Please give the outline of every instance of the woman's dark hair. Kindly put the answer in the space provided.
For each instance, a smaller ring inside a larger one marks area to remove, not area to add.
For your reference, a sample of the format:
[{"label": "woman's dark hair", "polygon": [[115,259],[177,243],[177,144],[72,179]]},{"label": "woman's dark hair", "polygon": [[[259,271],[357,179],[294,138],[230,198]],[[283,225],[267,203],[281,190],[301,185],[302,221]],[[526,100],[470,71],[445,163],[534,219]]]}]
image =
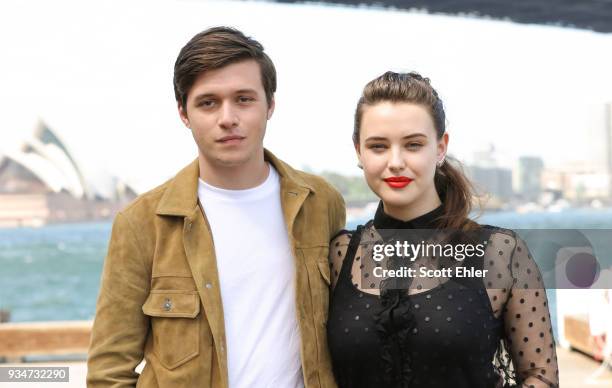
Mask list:
[{"label": "woman's dark hair", "polygon": [[[438,141],[444,135],[446,128],[446,119],[443,103],[435,89],[430,85],[430,80],[415,72],[405,73],[397,73],[389,71],[369,82],[365,87],[357,105],[354,121],[353,141],[355,145],[359,145],[361,122],[365,106],[372,106],[381,102],[410,103],[421,105],[427,109],[433,120]],[[475,223],[467,218],[472,209],[472,201],[474,197],[474,190],[472,185],[465,175],[459,162],[453,158],[447,156],[444,163],[436,168],[434,179],[435,187],[443,203],[444,212],[438,221],[440,227],[465,230],[475,228]]]}]

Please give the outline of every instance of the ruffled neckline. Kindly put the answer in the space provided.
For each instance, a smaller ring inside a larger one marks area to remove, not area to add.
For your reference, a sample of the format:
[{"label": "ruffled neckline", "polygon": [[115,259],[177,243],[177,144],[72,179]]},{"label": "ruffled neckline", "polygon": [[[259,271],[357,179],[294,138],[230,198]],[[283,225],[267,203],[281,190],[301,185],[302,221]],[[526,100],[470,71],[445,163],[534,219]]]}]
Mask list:
[{"label": "ruffled neckline", "polygon": [[442,204],[430,211],[413,219],[406,221],[400,220],[389,215],[384,212],[382,200],[380,201],[373,220],[373,224],[376,229],[432,229],[436,228],[437,221],[443,214],[443,206]]},{"label": "ruffled neckline", "polygon": [[[381,358],[388,386],[399,388],[406,388],[412,385],[413,376],[409,334],[416,326],[415,318],[410,306],[410,297],[406,289],[387,288],[383,282],[380,292],[381,308],[374,315],[374,320],[378,334],[381,340]],[[373,220],[373,226],[380,232],[384,230],[390,231],[401,229],[435,229],[438,220],[443,214],[443,204],[432,210],[411,220],[403,221],[390,216],[384,212],[382,201],[380,201]]]}]

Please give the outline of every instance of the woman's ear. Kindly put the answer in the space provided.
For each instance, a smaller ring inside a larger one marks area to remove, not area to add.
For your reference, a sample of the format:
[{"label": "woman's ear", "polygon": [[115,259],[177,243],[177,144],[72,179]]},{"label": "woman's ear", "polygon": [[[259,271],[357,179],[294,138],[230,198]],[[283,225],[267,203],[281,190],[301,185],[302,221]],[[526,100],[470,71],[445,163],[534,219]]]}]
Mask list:
[{"label": "woman's ear", "polygon": [[447,132],[445,132],[442,137],[438,140],[437,149],[437,161],[440,162],[444,160],[446,156],[448,150],[448,146],[449,136]]},{"label": "woman's ear", "polygon": [[363,169],[363,165],[361,159],[360,146],[358,143],[354,143],[354,146],[358,160],[357,168],[358,167],[361,169]]}]

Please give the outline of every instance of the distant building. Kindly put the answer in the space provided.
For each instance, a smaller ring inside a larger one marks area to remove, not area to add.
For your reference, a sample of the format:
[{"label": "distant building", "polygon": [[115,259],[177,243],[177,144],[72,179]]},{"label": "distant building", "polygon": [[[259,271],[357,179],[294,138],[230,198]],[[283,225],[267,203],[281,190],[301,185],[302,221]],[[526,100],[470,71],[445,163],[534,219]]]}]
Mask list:
[{"label": "distant building", "polygon": [[612,182],[610,182],[610,176],[606,171],[602,171],[600,164],[592,161],[581,161],[566,163],[556,168],[542,170],[542,189],[552,193],[559,194],[559,198],[563,198],[575,202],[581,202],[595,200],[606,200],[608,197],[608,190]]},{"label": "distant building", "polygon": [[112,197],[105,196],[91,189],[78,163],[54,131],[41,121],[37,124],[32,137],[26,139],[17,151],[9,152],[0,159],[0,226],[39,225],[54,222],[76,221],[111,217],[118,209],[136,196],[135,192],[124,183],[115,179]]},{"label": "distant building", "polygon": [[612,200],[612,103],[607,103],[605,109],[605,138],[607,166],[608,184],[608,198]]},{"label": "distant building", "polygon": [[600,172],[586,172],[582,173],[572,173],[567,175],[567,177],[569,184],[564,196],[570,200],[579,201],[584,201],[596,199],[604,199],[608,197],[610,183],[608,174]]},{"label": "distant building", "polygon": [[473,162],[466,167],[466,172],[476,189],[478,194],[483,194],[490,197],[487,201],[485,205],[496,207],[507,201],[511,200],[514,195],[512,185],[512,173],[511,169],[500,166],[498,162],[498,153],[494,145],[490,144],[488,148],[476,151],[473,155]]},{"label": "distant building", "polygon": [[542,174],[544,167],[544,163],[540,157],[523,156],[519,158],[518,165],[513,179],[515,191],[525,200],[532,201],[536,201],[540,195],[542,190]]},{"label": "distant building", "polygon": [[512,182],[512,171],[506,168],[498,167],[468,166],[467,173],[479,192],[483,192],[496,197],[501,200],[506,201],[511,199],[513,195]]}]

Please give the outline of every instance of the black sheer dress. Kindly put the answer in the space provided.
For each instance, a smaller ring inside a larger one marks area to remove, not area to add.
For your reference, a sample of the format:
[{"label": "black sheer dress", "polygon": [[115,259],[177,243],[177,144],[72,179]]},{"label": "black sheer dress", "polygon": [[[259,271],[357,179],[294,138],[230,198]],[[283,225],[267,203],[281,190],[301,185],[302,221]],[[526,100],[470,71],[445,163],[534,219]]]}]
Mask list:
[{"label": "black sheer dress", "polygon": [[487,270],[485,277],[419,279],[407,289],[388,289],[372,274],[375,267],[386,264],[372,260],[371,241],[382,241],[378,231],[385,229],[435,229],[436,220],[442,213],[442,206],[407,223],[386,215],[379,204],[375,218],[355,231],[343,231],[330,243],[330,258],[333,287],[327,328],[329,345],[335,377],[339,388],[420,387],[456,387],[485,388],[509,386],[540,387],[558,387],[558,367],[546,295],[538,268],[523,241],[510,230],[482,225],[488,239],[484,255],[470,264],[476,269]]}]

